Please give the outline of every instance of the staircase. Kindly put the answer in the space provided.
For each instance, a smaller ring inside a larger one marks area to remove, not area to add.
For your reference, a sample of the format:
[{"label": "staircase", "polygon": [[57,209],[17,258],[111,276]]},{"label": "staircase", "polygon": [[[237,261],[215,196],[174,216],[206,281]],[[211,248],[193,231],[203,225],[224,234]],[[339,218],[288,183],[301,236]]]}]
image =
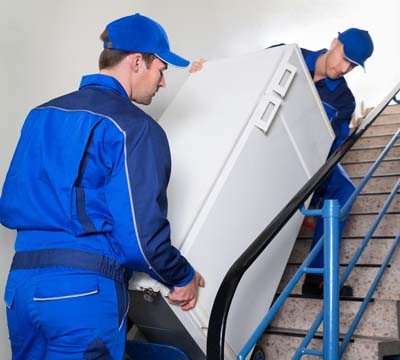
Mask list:
[{"label": "staircase", "polygon": [[[378,287],[368,308],[342,358],[348,360],[368,360],[389,359],[385,356],[400,354],[400,251],[398,248]],[[400,176],[400,140],[381,164],[353,206],[348,223],[344,231],[340,257],[341,271],[347,265],[376,217],[390,191]],[[322,307],[322,299],[308,298],[301,295],[301,281],[285,303],[280,311],[258,343],[263,348],[267,360],[289,360],[294,353]],[[379,226],[364,253],[346,283],[354,288],[354,297],[340,299],[340,333],[345,334],[347,329],[366,294],[383,260],[400,229],[400,197],[398,193],[395,200]],[[400,105],[387,107],[365,134],[353,147],[341,162],[355,184],[358,184],[400,126]],[[311,243],[311,232],[303,227],[300,233],[278,290],[279,293],[291,278],[308,253]],[[322,349],[322,326],[310,345],[310,349]],[[305,356],[301,359],[318,359],[314,356]]]}]

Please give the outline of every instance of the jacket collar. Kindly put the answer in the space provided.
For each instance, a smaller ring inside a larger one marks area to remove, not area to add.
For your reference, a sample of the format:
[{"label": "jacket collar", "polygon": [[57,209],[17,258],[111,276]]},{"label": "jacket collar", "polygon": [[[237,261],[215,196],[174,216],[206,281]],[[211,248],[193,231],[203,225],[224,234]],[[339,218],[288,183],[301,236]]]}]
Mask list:
[{"label": "jacket collar", "polygon": [[122,96],[129,99],[129,97],[122,85],[114,77],[102,74],[92,74],[83,76],[80,84],[79,89],[87,87],[94,87],[112,90],[115,91]]}]

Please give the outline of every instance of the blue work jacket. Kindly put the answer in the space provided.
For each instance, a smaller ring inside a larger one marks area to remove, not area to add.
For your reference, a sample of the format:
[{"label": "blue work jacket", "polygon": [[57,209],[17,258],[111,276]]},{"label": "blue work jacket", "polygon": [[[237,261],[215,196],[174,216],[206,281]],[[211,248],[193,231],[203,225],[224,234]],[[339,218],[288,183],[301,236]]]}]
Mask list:
[{"label": "blue work jacket", "polygon": [[147,272],[154,278],[169,286],[184,286],[194,277],[194,270],[178,250],[171,245],[169,223],[167,219],[167,200],[166,191],[170,175],[171,164],[169,147],[166,135],[160,126],[148,115],[132,103],[121,84],[113,77],[97,74],[83,77],[79,90],[48,102],[32,110],[25,121],[4,185],[0,201],[0,222],[7,227],[18,230],[15,246],[16,252],[55,248],[77,249],[104,254],[132,270]]},{"label": "blue work jacket", "polygon": [[[327,78],[322,79],[314,83],[336,136],[335,142],[332,147],[332,150],[336,149],[345,139],[349,133],[349,125],[353,113],[355,109],[355,99],[344,77],[339,78],[334,80]],[[312,51],[304,49],[300,49],[312,78],[314,74],[316,62],[318,57],[328,51],[324,49],[317,51]]]}]

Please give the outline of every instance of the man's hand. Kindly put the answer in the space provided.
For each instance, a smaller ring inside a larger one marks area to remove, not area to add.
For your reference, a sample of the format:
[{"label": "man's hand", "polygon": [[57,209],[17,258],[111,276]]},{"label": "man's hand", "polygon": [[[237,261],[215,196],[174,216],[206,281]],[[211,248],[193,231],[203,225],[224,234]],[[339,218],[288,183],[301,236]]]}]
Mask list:
[{"label": "man's hand", "polygon": [[193,62],[192,63],[189,69],[189,70],[190,73],[194,73],[199,71],[203,68],[203,64],[207,61],[205,59],[201,59]]},{"label": "man's hand", "polygon": [[205,287],[205,282],[202,276],[196,271],[194,276],[191,282],[186,285],[182,287],[174,287],[172,291],[167,295],[169,303],[175,305],[180,306],[182,310],[186,311],[191,309],[195,307],[197,301],[198,293],[198,287]]}]

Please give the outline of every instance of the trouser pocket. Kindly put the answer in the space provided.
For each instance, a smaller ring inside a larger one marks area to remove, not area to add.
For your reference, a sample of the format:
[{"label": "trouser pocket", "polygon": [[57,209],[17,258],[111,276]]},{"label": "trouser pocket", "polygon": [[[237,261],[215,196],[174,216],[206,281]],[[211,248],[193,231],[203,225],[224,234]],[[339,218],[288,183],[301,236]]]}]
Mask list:
[{"label": "trouser pocket", "polygon": [[15,288],[11,287],[6,287],[4,296],[4,300],[6,305],[6,308],[11,310],[12,309],[15,297]]},{"label": "trouser pocket", "polygon": [[120,342],[124,335],[119,329],[119,303],[115,289],[115,284],[114,280],[92,273],[77,272],[68,274],[46,275],[37,280],[33,295],[33,317],[49,341],[47,352],[60,352],[64,354],[64,358],[79,358],[89,359],[100,358],[109,359],[109,355],[115,350],[119,353],[121,348]]},{"label": "trouser pocket", "polygon": [[99,292],[98,277],[97,275],[79,275],[58,276],[54,279],[48,278],[44,281],[39,281],[36,286],[33,299],[35,301],[53,301],[72,298],[78,298],[97,294]]},{"label": "trouser pocket", "polygon": [[84,337],[85,329],[95,328],[100,320],[99,317],[103,314],[106,316],[108,308],[112,306],[112,300],[107,300],[112,294],[108,294],[103,291],[101,295],[99,284],[100,279],[97,274],[83,273],[75,273],[59,274],[48,274],[38,277],[34,285],[33,294],[33,310],[32,314],[36,323],[41,327],[48,338],[61,337],[71,332],[76,332],[80,331]]},{"label": "trouser pocket", "polygon": [[23,335],[19,328],[19,323],[18,319],[23,317],[23,314],[18,314],[17,310],[14,306],[16,291],[15,287],[7,286],[5,290],[4,296],[5,306],[6,304],[7,321],[9,336],[12,348],[19,347],[22,342]]},{"label": "trouser pocket", "polygon": [[40,338],[40,334],[36,330],[31,320],[29,311],[30,309],[25,300],[29,298],[31,294],[29,286],[29,275],[27,280],[20,274],[17,274],[10,272],[4,294],[4,298],[6,309],[9,338],[14,360],[29,359],[36,360],[28,355],[32,344],[36,339]]}]

